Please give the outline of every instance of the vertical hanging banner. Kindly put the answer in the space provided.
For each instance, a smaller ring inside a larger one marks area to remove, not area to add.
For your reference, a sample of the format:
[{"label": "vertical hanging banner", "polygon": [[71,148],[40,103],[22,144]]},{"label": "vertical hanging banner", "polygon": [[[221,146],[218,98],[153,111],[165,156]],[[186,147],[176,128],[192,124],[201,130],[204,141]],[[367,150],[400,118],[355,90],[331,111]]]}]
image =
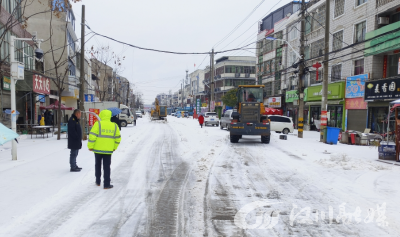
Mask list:
[{"label": "vertical hanging banner", "polygon": [[11,81],[9,77],[4,76],[3,79],[3,90],[5,90],[10,91],[11,89]]},{"label": "vertical hanging banner", "polygon": [[321,111],[321,126],[327,126],[327,111]]},{"label": "vertical hanging banner", "polygon": [[383,74],[382,78],[386,78],[387,76],[387,72],[388,56],[386,55],[384,55],[383,62]]},{"label": "vertical hanging banner", "polygon": [[[93,126],[94,124],[97,120],[96,116],[92,114],[89,114],[89,126]],[[91,108],[90,107],[89,112],[92,112],[98,115],[99,115],[100,111],[99,109],[95,109]]]}]

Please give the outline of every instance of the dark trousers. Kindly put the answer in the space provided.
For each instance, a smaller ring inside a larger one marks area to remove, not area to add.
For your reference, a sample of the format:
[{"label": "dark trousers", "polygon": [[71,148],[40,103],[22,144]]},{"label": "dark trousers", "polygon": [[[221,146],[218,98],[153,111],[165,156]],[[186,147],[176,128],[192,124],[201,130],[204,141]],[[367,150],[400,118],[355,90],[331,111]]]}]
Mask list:
[{"label": "dark trousers", "polygon": [[200,125],[202,129],[203,124],[200,124]]},{"label": "dark trousers", "polygon": [[95,169],[96,183],[98,183],[99,184],[101,180],[101,164],[103,161],[104,179],[104,187],[106,187],[110,185],[110,176],[111,170],[110,172],[111,158],[111,154],[99,154],[95,153]]},{"label": "dark trousers", "polygon": [[71,149],[70,152],[70,167],[73,168],[77,167],[76,160],[79,150],[80,149]]}]

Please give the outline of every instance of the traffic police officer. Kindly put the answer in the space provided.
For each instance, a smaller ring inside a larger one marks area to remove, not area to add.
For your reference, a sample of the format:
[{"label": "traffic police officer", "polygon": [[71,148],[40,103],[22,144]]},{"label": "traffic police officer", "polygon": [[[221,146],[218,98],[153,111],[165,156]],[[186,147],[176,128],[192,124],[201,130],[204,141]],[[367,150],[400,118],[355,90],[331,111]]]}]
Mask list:
[{"label": "traffic police officer", "polygon": [[88,150],[95,152],[95,170],[96,182],[97,186],[100,186],[101,170],[101,162],[103,162],[104,178],[104,189],[109,189],[114,187],[110,183],[110,174],[111,156],[113,152],[117,149],[120,143],[121,139],[120,131],[117,125],[110,121],[112,115],[111,111],[107,110],[100,111],[100,117],[101,121],[97,121],[93,126],[89,134],[88,145]]}]

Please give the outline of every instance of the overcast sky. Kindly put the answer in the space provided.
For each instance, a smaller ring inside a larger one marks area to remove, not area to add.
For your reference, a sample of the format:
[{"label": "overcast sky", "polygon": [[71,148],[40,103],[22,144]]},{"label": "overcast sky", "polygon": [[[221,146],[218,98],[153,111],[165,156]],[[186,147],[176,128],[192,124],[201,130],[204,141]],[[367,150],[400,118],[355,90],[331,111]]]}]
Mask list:
[{"label": "overcast sky", "polygon": [[[148,48],[180,52],[208,52],[240,23],[262,2],[250,17],[225,40],[215,47],[216,51],[240,47],[256,41],[258,21],[268,14],[269,10],[274,10],[290,2],[289,0],[203,0],[199,1],[187,0],[148,0],[144,1],[120,0],[83,0],[83,2],[72,4],[76,18],[76,35],[80,38],[81,7],[84,3],[86,7],[86,20],[91,29],[96,32],[130,44]],[[135,85],[134,91],[142,93],[145,103],[152,103],[158,93],[166,93],[170,90],[174,92],[178,90],[186,74],[185,70],[193,71],[199,67],[203,68],[209,64],[209,57],[202,55],[175,55],[145,51],[125,46],[99,36],[95,36],[86,44],[86,50],[92,46],[109,45],[112,50],[122,57],[125,56],[122,75]],[[234,53],[218,54],[215,59],[227,55],[255,56],[254,53],[242,50]]]}]

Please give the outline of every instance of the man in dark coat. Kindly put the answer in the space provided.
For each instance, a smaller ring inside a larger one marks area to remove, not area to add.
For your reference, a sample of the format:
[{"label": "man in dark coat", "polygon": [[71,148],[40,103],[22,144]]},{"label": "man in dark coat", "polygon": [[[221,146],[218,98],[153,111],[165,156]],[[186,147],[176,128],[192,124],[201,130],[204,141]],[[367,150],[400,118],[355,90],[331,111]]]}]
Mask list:
[{"label": "man in dark coat", "polygon": [[71,168],[70,171],[73,172],[80,172],[82,168],[78,167],[76,163],[76,159],[79,151],[82,147],[82,131],[80,123],[81,114],[81,110],[75,109],[77,110],[74,110],[73,114],[69,120],[68,125],[68,149],[70,149],[70,164]]},{"label": "man in dark coat", "polygon": [[117,116],[113,116],[112,118],[111,116],[111,122],[112,122],[116,123],[120,130],[121,130],[121,126],[119,118]]}]

